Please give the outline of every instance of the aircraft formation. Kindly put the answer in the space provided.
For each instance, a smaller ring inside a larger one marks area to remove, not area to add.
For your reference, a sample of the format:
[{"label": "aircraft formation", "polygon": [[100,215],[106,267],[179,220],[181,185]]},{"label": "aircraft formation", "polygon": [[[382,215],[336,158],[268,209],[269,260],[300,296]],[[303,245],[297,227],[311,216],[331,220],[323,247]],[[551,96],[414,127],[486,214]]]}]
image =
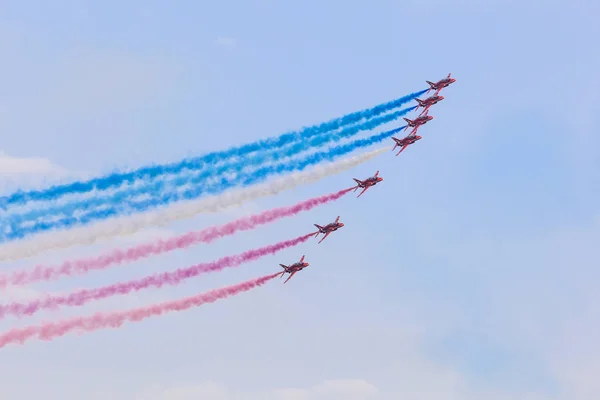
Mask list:
[{"label": "aircraft formation", "polygon": [[[415,143],[423,137],[416,134],[418,129],[425,124],[433,119],[433,116],[428,115],[429,109],[434,105],[443,100],[444,96],[439,96],[440,91],[455,82],[456,78],[451,78],[450,72],[447,77],[436,82],[425,81],[430,87],[427,93],[434,89],[434,95],[424,99],[415,99],[418,104],[416,110],[422,108],[421,113],[413,121],[407,118],[403,118],[407,124],[405,130],[409,128],[413,128],[411,132],[405,137],[401,139],[395,137],[391,137],[395,144],[392,150],[393,151],[398,147],[402,147],[396,155],[397,156],[409,146]],[[375,175],[364,180],[353,178],[357,185],[352,189],[356,192],[359,189],[363,189],[356,198],[358,198],[370,188],[376,185],[384,179],[379,176],[379,171],[376,171]],[[286,283],[298,272],[309,266],[309,263],[304,261],[306,255],[303,255],[299,261],[290,265],[279,264],[285,270],[280,273],[282,278],[287,272],[290,276],[283,282]],[[336,231],[345,225],[339,221],[341,216],[338,216],[335,221],[324,226],[314,224],[319,230],[313,235],[325,234],[318,243],[320,244],[329,234]]]},{"label": "aircraft formation", "polygon": [[[449,75],[437,82],[426,81],[429,87],[310,127],[169,163],[144,165],[132,170],[119,170],[93,177],[39,188],[20,190],[0,196],[0,263],[25,259],[54,250],[93,245],[102,240],[132,235],[149,228],[166,226],[172,222],[222,210],[318,181],[351,169],[390,151],[397,156],[409,146],[420,140],[419,129],[434,118],[429,113],[431,107],[443,100],[440,91],[456,81]],[[100,254],[62,259],[55,264],[36,263],[28,268],[0,270],[0,293],[7,288],[57,280],[108,269],[213,241],[297,215],[354,193],[357,198],[384,181],[378,169],[373,176],[362,179],[353,178],[352,186],[303,200],[291,205],[268,209],[221,224],[170,236],[154,238],[122,248],[105,248]],[[69,307],[80,307],[91,302],[169,285],[174,286],[202,275],[240,266],[312,240],[320,244],[333,233],[345,227],[339,215],[334,221],[326,224],[316,223],[314,231],[211,261],[132,279],[122,279],[98,287],[43,293],[36,299],[11,299],[0,304],[0,320],[10,317],[28,317],[43,311]],[[9,344],[23,344],[31,339],[52,340],[72,332],[119,328],[126,322],[135,322],[193,308],[245,292],[278,278],[284,283],[309,266],[306,254],[298,262],[282,265],[271,273],[235,284],[186,297],[124,310],[120,309],[11,329],[0,333],[0,349]],[[401,118],[416,110],[418,114],[414,119],[404,118],[405,124],[361,138],[352,138],[362,132],[371,131]],[[395,144],[368,151],[357,151],[391,139]],[[402,140],[393,136],[402,130],[410,132]]]}]

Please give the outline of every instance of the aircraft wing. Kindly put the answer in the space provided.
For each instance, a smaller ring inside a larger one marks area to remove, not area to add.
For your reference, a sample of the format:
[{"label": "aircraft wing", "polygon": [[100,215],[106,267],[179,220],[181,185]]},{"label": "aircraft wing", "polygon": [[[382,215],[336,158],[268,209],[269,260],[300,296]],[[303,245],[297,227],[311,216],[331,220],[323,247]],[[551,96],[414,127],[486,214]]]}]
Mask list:
[{"label": "aircraft wing", "polygon": [[288,266],[287,266],[283,264],[278,264],[285,270],[281,272],[280,278],[282,278],[285,274],[285,273],[289,272],[288,270]]},{"label": "aircraft wing", "polygon": [[397,156],[409,146],[411,144],[408,144],[404,145],[396,155]]},{"label": "aircraft wing", "polygon": [[370,188],[370,186],[366,186],[368,187],[365,187],[361,193],[357,196],[357,198],[359,197],[366,191]]},{"label": "aircraft wing", "polygon": [[328,231],[322,239],[321,237],[321,240],[317,243],[320,244],[331,232],[332,231]]},{"label": "aircraft wing", "polygon": [[353,179],[357,184],[356,188],[360,187],[363,183],[364,182],[358,179],[354,178]]},{"label": "aircraft wing", "polygon": [[286,281],[284,281],[284,284],[288,282],[295,274],[297,271],[295,271],[291,273],[289,277],[288,277]]},{"label": "aircraft wing", "polygon": [[426,114],[431,106],[426,106],[419,115],[420,118],[422,115]]}]

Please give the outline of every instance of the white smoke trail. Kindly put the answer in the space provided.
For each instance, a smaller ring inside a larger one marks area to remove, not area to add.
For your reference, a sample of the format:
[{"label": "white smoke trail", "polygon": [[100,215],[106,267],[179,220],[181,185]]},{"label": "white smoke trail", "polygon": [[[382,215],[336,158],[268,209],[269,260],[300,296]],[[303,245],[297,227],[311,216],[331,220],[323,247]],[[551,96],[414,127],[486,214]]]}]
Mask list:
[{"label": "white smoke trail", "polygon": [[0,247],[0,261],[13,261],[21,258],[30,257],[48,250],[66,248],[77,245],[89,245],[106,238],[131,235],[147,227],[164,226],[174,221],[190,218],[200,213],[207,212],[215,212],[263,197],[275,195],[283,191],[304,185],[316,182],[326,177],[343,172],[370,160],[385,152],[390,150],[391,146],[350,157],[331,163],[317,166],[311,170],[297,173],[282,177],[273,182],[227,192],[217,196],[175,204],[164,209],[102,222],[90,226],[73,229],[61,232],[48,232],[32,238],[8,243]]}]

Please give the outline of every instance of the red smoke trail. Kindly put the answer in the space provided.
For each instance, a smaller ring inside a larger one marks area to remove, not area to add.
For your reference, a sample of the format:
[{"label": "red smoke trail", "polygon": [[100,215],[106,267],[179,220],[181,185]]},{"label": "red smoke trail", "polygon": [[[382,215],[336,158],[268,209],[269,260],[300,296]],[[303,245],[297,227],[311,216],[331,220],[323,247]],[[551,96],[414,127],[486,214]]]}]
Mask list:
[{"label": "red smoke trail", "polygon": [[159,288],[165,285],[176,285],[186,279],[192,278],[204,273],[219,271],[228,267],[238,266],[243,263],[256,260],[264,256],[274,254],[284,249],[295,246],[304,242],[316,234],[314,232],[293,239],[251,250],[232,256],[227,256],[210,263],[203,263],[169,272],[152,275],[141,279],[118,283],[95,289],[84,289],[65,295],[47,295],[42,298],[25,303],[13,303],[0,305],[0,319],[9,314],[20,316],[25,315],[32,315],[41,309],[54,308],[61,306],[80,306],[92,300],[97,300],[117,295],[121,295],[151,287]]},{"label": "red smoke trail", "polygon": [[0,335],[0,348],[12,343],[24,344],[24,342],[35,337],[48,341],[76,330],[89,332],[105,328],[117,328],[127,321],[137,322],[153,316],[157,316],[175,311],[181,311],[196,307],[245,292],[262,285],[281,274],[281,272],[254,279],[234,285],[178,300],[160,303],[155,305],[130,310],[107,313],[97,313],[89,317],[78,317],[62,321],[44,323],[40,325],[13,329]]},{"label": "red smoke trail", "polygon": [[303,201],[291,206],[277,208],[247,217],[241,218],[221,226],[210,227],[200,231],[192,232],[165,240],[161,239],[148,243],[135,246],[124,250],[120,249],[114,250],[104,255],[77,260],[69,260],[57,266],[47,266],[39,265],[28,271],[17,271],[10,274],[0,275],[0,289],[9,284],[16,285],[28,284],[38,281],[48,281],[57,279],[61,276],[71,276],[85,273],[92,270],[99,270],[104,269],[114,264],[120,264],[126,262],[131,262],[154,255],[188,247],[200,243],[208,243],[212,241],[235,233],[239,231],[250,230],[262,225],[275,221],[281,218],[297,215],[302,212],[338,199],[347,194],[352,188]]}]

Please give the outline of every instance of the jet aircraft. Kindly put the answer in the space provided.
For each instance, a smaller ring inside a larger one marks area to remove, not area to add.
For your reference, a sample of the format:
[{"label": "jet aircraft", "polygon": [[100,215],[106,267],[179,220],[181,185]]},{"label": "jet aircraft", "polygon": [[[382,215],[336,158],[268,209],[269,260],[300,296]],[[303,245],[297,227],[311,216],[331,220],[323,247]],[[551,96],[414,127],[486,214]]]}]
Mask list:
[{"label": "jet aircraft", "polygon": [[423,107],[423,109],[419,116],[426,114],[430,107],[435,104],[444,99],[444,97],[442,96],[432,96],[428,98],[424,100],[423,100],[416,98],[415,100],[417,101],[418,105],[415,109],[416,111],[419,107]]},{"label": "jet aircraft", "polygon": [[413,120],[407,119],[409,118],[402,118],[407,122],[407,126],[404,130],[408,129],[410,127],[414,128],[411,133],[412,134],[416,134],[417,131],[419,127],[425,124],[429,121],[433,119],[433,116],[425,115],[424,116],[420,116]]},{"label": "jet aircraft", "polygon": [[378,170],[375,175],[372,177],[367,178],[367,179],[362,181],[355,178],[352,179],[357,183],[357,185],[354,190],[355,192],[358,188],[362,188],[364,190],[356,197],[358,198],[359,197],[367,190],[371,187],[375,185],[383,180],[384,179],[378,176],[379,172]]},{"label": "jet aircraft", "polygon": [[335,221],[324,226],[321,226],[317,224],[313,224],[320,230],[316,233],[315,237],[316,237],[321,233],[325,234],[323,238],[318,242],[320,244],[330,233],[335,231],[344,226],[344,224],[340,222],[339,223],[340,216],[338,216]]},{"label": "jet aircraft", "polygon": [[430,87],[426,93],[430,93],[428,92],[435,89],[435,95],[437,96],[441,90],[442,89],[448,86],[456,81],[456,79],[452,78],[451,77],[451,73],[449,73],[447,77],[439,81],[434,83],[429,81],[426,81],[427,85],[428,83]]},{"label": "jet aircraft", "polygon": [[419,140],[423,138],[422,137],[417,135],[409,134],[409,135],[405,137],[402,139],[400,139],[393,137],[392,138],[395,142],[394,148],[392,150],[394,152],[395,148],[400,146],[401,148],[399,152],[395,155],[397,156],[403,151],[410,145],[414,144],[414,143]]},{"label": "jet aircraft", "polygon": [[288,281],[299,271],[300,271],[309,266],[309,263],[305,262],[304,261],[305,256],[303,255],[299,262],[293,264],[289,266],[287,266],[283,264],[278,264],[285,270],[281,272],[281,277],[283,277],[285,273],[289,273],[290,275],[284,283],[284,285]]}]

